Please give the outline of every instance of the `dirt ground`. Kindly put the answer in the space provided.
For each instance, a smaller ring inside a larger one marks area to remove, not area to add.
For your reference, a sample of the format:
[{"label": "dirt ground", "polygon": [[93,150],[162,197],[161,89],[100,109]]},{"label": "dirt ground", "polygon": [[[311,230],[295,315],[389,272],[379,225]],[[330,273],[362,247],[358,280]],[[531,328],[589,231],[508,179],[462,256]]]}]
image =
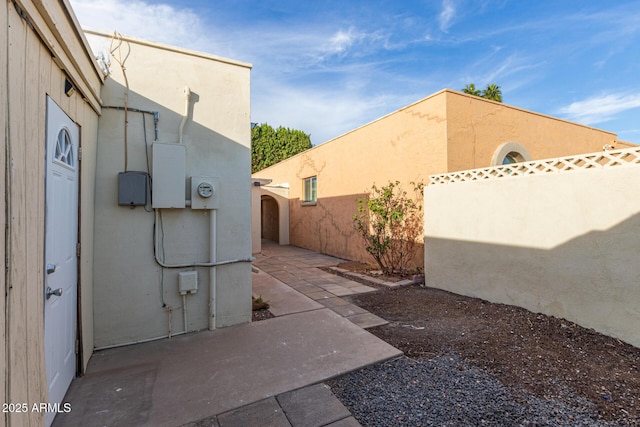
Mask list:
[{"label": "dirt ground", "polygon": [[430,357],[454,353],[460,355],[473,365],[490,372],[505,384],[543,398],[552,398],[566,388],[595,403],[602,418],[626,425],[640,425],[640,349],[564,320],[535,313],[517,307],[491,303],[478,299],[466,297],[435,289],[414,285],[393,289],[385,288],[377,292],[350,297],[355,304],[389,321],[387,325],[368,330],[413,358]]}]

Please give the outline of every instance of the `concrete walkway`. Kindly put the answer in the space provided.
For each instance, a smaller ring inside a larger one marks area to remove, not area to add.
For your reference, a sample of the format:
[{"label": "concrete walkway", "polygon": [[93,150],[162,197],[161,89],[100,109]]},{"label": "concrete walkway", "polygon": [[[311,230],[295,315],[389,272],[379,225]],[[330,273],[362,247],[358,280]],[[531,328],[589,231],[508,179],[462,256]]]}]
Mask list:
[{"label": "concrete walkway", "polygon": [[[91,359],[87,373],[84,377],[74,380],[65,400],[71,403],[72,411],[58,416],[54,422],[55,426],[261,426],[358,426],[357,422],[322,382],[356,369],[402,355],[400,351],[362,329],[346,317],[318,302],[338,298],[335,294],[314,300],[263,272],[253,274],[269,293],[277,317],[259,322],[179,336],[169,339],[96,352]],[[330,257],[324,258],[296,248],[284,247],[278,256],[286,271],[313,272],[319,259],[328,262]],[[276,260],[268,251],[256,264],[270,269]],[[319,288],[322,284],[310,273],[303,281]]]},{"label": "concrete walkway", "polygon": [[283,315],[325,307],[329,308],[362,328],[367,328],[387,324],[386,320],[374,315],[342,298],[351,295],[376,291],[374,288],[322,270],[317,267],[335,266],[344,260],[293,246],[281,246],[263,239],[262,252],[253,264],[260,270],[253,275],[253,293],[255,297],[261,297],[270,304],[270,311],[275,316]]}]

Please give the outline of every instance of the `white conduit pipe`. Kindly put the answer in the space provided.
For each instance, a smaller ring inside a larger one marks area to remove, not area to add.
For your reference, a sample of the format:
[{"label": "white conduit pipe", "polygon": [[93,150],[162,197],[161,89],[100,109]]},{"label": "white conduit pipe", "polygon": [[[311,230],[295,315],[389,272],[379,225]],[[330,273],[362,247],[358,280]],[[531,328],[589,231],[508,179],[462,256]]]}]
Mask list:
[{"label": "white conduit pipe", "polygon": [[183,294],[182,297],[183,313],[184,331],[185,333],[188,332],[188,323],[187,312],[186,295]]},{"label": "white conduit pipe", "polygon": [[103,350],[128,346],[138,344],[144,343],[170,338],[177,336],[182,335],[186,333],[185,331],[181,331],[172,334],[171,336],[167,335],[164,335],[156,337],[145,339],[128,342],[117,344],[98,347],[94,348],[94,351],[98,351]]},{"label": "white conduit pipe", "polygon": [[209,294],[209,330],[214,330],[216,327],[216,293],[217,289],[216,276],[217,250],[216,246],[217,222],[217,210],[214,209],[210,211],[210,259],[211,267],[210,271]]},{"label": "white conduit pipe", "polygon": [[179,144],[183,144],[183,129],[185,125],[188,118],[190,102],[191,92],[189,87],[184,88],[185,102],[185,109],[184,114],[179,127]]},{"label": "white conduit pipe", "polygon": [[[212,330],[216,328],[216,323],[215,318],[216,312],[215,308],[217,287],[216,280],[216,267],[218,266],[239,263],[252,262],[256,260],[254,257],[240,258],[222,261],[217,261],[216,244],[216,235],[217,223],[216,210],[210,210],[210,262],[198,262],[178,264],[168,264],[158,258],[159,226],[159,209],[155,209],[155,222],[154,257],[155,261],[160,267],[167,268],[186,268],[205,267],[210,268],[209,299],[209,329]],[[186,302],[183,302],[185,329],[183,332],[172,334],[170,325],[169,324],[169,337],[187,332],[186,306]],[[125,343],[120,345],[126,345],[138,343],[138,342]],[[171,318],[169,313],[169,323]],[[115,347],[121,346],[117,344]]]},{"label": "white conduit pipe", "polygon": [[[156,227],[156,239],[154,253],[155,251],[155,260],[158,265],[165,268],[173,268],[206,267],[212,267],[232,264],[239,263],[252,262],[256,260],[256,257],[238,258],[229,260],[212,262],[197,262],[177,264],[170,264],[166,263],[158,258],[158,245],[159,237],[158,235],[159,231],[159,227]],[[158,224],[158,215],[159,217],[158,209],[155,209],[156,220],[156,224]]]}]

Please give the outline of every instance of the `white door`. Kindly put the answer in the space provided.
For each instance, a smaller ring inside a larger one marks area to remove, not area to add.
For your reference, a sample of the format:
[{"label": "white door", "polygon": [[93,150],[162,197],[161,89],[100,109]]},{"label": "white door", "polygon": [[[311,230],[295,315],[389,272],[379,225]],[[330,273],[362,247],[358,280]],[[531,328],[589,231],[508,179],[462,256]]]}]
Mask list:
[{"label": "white door", "polygon": [[[47,97],[47,133],[45,221],[45,271],[43,295],[44,299],[44,323],[47,379],[50,403],[61,403],[75,374],[76,368],[75,344],[76,340],[77,280],[77,260],[76,253],[78,218],[78,161],[77,154],[79,134],[78,127],[51,99]],[[47,427],[53,420],[55,413],[48,413],[46,421]]]}]

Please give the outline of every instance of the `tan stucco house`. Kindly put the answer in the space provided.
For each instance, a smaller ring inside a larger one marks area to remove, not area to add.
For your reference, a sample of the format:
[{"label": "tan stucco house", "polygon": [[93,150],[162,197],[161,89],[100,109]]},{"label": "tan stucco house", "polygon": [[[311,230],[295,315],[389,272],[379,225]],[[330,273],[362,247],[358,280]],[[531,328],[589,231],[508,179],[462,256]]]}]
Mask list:
[{"label": "tan stucco house", "polygon": [[[114,57],[102,93],[102,115],[98,128],[98,163],[96,169],[94,270],[94,341],[97,348],[136,342],[192,331],[249,322],[251,313],[250,242],[250,127],[249,90],[250,64],[128,37],[114,42],[111,35],[90,33],[88,37],[93,46],[114,46],[121,41],[128,54],[125,66],[127,78]],[[143,183],[149,173],[147,206],[128,200],[121,201],[123,189],[140,179]],[[127,144],[123,144],[125,103],[130,107],[127,118]]]},{"label": "tan stucco house", "polygon": [[[290,244],[349,259],[371,262],[352,226],[352,218],[356,211],[356,198],[364,196],[374,183],[380,185],[399,180],[407,191],[412,181],[427,183],[430,175],[516,162],[628,147],[634,145],[617,140],[616,134],[446,89],[254,174],[254,218],[253,251],[258,252],[260,236],[283,244]],[[423,265],[421,248],[416,254],[416,266]]]},{"label": "tan stucco house", "polygon": [[[26,403],[27,411],[3,411],[0,425],[50,425],[73,377],[83,373],[95,349],[150,340],[198,330],[251,321],[250,148],[250,64],[118,35],[93,33],[88,36],[81,30],[68,0],[17,0],[4,3],[0,10],[2,33],[0,37],[0,123],[5,135],[0,152],[0,173],[4,195],[0,199],[0,217],[5,229],[0,235],[0,291],[3,297],[0,323],[0,378],[2,403]],[[86,39],[110,46],[100,65]],[[31,410],[43,403],[48,410]]]}]

